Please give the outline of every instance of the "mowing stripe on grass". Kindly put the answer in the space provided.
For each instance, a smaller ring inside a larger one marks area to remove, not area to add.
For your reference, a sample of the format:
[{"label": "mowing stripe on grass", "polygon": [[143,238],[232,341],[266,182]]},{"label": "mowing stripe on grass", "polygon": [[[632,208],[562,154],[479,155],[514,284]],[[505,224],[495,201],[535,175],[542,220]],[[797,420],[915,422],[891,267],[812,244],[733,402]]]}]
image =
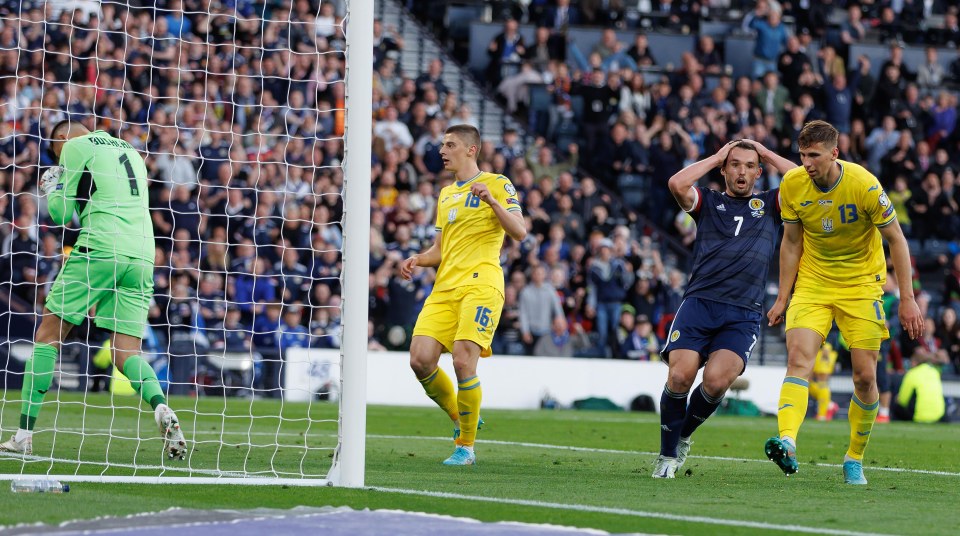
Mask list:
[{"label": "mowing stripe on grass", "polygon": [[[497,440],[490,440],[476,439],[477,444],[486,444],[548,449],[626,455],[635,455],[656,457],[660,453],[585,447],[545,444],[526,442],[516,442]],[[917,469],[881,467],[869,466],[869,470],[933,475],[955,477],[960,477],[960,472],[953,472]],[[367,438],[384,439],[411,440],[423,440],[451,442],[450,437],[434,437],[390,435],[368,434]],[[721,461],[769,463],[769,461],[761,459],[695,455],[689,455],[687,459],[699,459]],[[815,466],[822,467],[841,468],[841,464],[833,464],[817,463]]]},{"label": "mowing stripe on grass", "polygon": [[0,452],[0,460],[22,460],[25,462],[49,462],[70,464],[89,465],[101,467],[111,467],[142,470],[154,470],[164,472],[181,472],[194,473],[202,475],[233,477],[242,477],[246,475],[236,472],[184,467],[149,465],[139,465],[113,462],[109,463],[92,462],[73,459],[55,458],[36,455],[24,455],[17,453]]},{"label": "mowing stripe on grass", "polygon": [[[658,452],[649,452],[548,444],[494,440],[477,439],[477,443],[484,444],[583,452],[604,453],[622,455],[658,456]],[[960,472],[955,472],[905,468],[870,466],[868,470],[953,477],[960,477]],[[297,432],[279,432],[215,431],[197,430],[196,435],[220,435],[268,436],[272,437],[287,436],[302,436]],[[450,436],[440,437],[376,434],[368,434],[367,437],[373,439],[438,441],[451,442]],[[767,460],[755,458],[744,458],[715,456],[691,455],[687,458],[719,461],[769,463]],[[816,463],[817,467],[842,468],[841,464]],[[94,432],[110,433],[110,430],[93,430],[87,429],[87,433]],[[314,434],[336,438],[337,434]],[[65,428],[63,430],[84,431],[81,429],[71,429]],[[325,447],[314,447],[314,449],[321,450]],[[167,466],[166,470],[173,470]],[[148,467],[158,469],[161,467]]]},{"label": "mowing stripe on grass", "polygon": [[787,525],[743,520],[716,518],[701,516],[687,516],[667,513],[575,504],[570,504],[495,497],[475,496],[433,491],[377,487],[370,487],[371,490],[390,493],[425,496],[448,499],[456,499],[554,509],[661,519],[689,523],[698,523],[737,527],[843,536],[886,536],[879,533],[863,532],[798,525]]}]

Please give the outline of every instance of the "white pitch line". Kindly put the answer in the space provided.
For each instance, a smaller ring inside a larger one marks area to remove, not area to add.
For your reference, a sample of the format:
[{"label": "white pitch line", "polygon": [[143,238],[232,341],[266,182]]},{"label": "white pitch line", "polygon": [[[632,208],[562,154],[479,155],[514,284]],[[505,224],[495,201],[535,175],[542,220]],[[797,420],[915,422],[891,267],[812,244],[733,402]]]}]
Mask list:
[{"label": "white pitch line", "polygon": [[698,523],[736,527],[833,535],[840,536],[885,536],[879,533],[862,532],[797,525],[786,525],[762,522],[697,516],[688,516],[657,512],[575,504],[558,503],[529,500],[465,495],[453,493],[406,489],[375,487],[370,487],[369,490],[399,494],[424,496],[448,499],[455,499],[554,509],[660,519],[690,523]]},{"label": "white pitch line", "polygon": [[[585,447],[571,446],[495,440],[487,440],[477,439],[476,442],[480,444],[488,444],[548,449],[624,455],[657,456],[658,452],[649,452]],[[903,468],[878,467],[870,466],[869,470],[923,474],[942,476],[960,477],[960,472],[952,472]],[[396,435],[384,435],[368,434],[367,438],[388,439],[446,441],[452,441],[449,437],[404,436]],[[688,455],[688,458],[721,461],[770,463],[766,460],[754,458],[741,458],[716,456]],[[841,464],[833,464],[817,463],[817,467],[841,468]]]},{"label": "white pitch line", "polygon": [[[650,452],[548,444],[495,440],[477,439],[477,443],[484,444],[582,452],[602,453],[622,455],[657,456],[658,452]],[[956,472],[890,467],[868,466],[868,470],[902,473],[920,474],[951,477],[960,477],[960,472]],[[278,432],[212,431],[196,430],[199,435],[261,436],[275,437],[288,436],[301,436],[300,432]],[[378,439],[436,441],[448,442],[452,440],[448,437],[413,436],[407,435],[368,434],[367,438]],[[720,461],[763,463],[769,463],[764,459],[715,456],[691,455],[687,458]],[[842,464],[816,463],[816,467],[841,468]],[[110,430],[102,429],[92,430],[88,428],[87,432],[109,433]],[[328,437],[337,437],[337,434],[329,433],[313,435]],[[82,429],[63,429],[83,432]],[[319,449],[322,447],[313,447]]]}]

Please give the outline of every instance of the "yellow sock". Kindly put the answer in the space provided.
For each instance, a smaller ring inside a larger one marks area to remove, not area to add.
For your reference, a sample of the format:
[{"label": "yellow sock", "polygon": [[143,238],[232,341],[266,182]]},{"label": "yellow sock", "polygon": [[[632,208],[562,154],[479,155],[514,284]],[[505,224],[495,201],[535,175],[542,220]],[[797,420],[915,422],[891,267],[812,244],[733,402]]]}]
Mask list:
[{"label": "yellow sock", "polygon": [[479,419],[479,415],[482,396],[482,391],[481,384],[477,375],[458,382],[457,404],[459,409],[459,416],[461,428],[461,434],[459,440],[459,445],[467,447],[472,447],[475,441]]},{"label": "yellow sock", "polygon": [[781,389],[778,408],[778,423],[780,438],[789,437],[796,440],[799,429],[805,417],[808,405],[809,389],[809,382],[801,378],[788,376],[784,379]]},{"label": "yellow sock", "polygon": [[862,402],[855,393],[851,400],[848,416],[851,430],[850,439],[850,445],[846,455],[856,460],[862,460],[872,429],[878,413],[879,405],[879,399],[869,404]]},{"label": "yellow sock", "polygon": [[[817,401],[817,416],[825,418],[828,413],[831,400],[831,391],[828,382],[813,382],[811,385],[811,393]],[[814,385],[816,385],[816,392],[814,392]]]},{"label": "yellow sock", "polygon": [[425,378],[419,380],[429,398],[433,399],[448,415],[452,421],[458,422],[458,415],[457,398],[450,378],[439,366],[436,370]]}]

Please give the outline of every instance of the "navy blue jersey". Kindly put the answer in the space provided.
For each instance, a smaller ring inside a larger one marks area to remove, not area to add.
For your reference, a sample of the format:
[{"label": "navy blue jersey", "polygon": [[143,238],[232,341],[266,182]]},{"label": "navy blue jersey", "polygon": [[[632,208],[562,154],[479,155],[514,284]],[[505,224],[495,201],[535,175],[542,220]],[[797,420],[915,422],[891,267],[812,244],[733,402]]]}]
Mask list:
[{"label": "navy blue jersey", "polygon": [[771,258],[774,254],[781,223],[777,189],[742,198],[732,197],[720,192],[697,187],[697,200],[690,214],[697,223],[697,234],[694,249],[694,265],[684,297],[695,297],[762,311],[763,297]]}]

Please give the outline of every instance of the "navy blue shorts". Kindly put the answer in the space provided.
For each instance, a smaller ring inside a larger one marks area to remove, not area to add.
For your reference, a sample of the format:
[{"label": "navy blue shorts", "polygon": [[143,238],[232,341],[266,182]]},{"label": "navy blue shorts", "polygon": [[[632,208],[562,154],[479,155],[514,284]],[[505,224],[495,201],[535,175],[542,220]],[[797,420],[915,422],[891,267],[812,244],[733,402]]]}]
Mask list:
[{"label": "navy blue shorts", "polygon": [[761,312],[746,308],[692,297],[684,299],[671,325],[662,354],[669,360],[668,352],[678,349],[694,350],[701,355],[701,367],[713,352],[720,350],[729,350],[743,358],[745,368],[760,334]]}]

